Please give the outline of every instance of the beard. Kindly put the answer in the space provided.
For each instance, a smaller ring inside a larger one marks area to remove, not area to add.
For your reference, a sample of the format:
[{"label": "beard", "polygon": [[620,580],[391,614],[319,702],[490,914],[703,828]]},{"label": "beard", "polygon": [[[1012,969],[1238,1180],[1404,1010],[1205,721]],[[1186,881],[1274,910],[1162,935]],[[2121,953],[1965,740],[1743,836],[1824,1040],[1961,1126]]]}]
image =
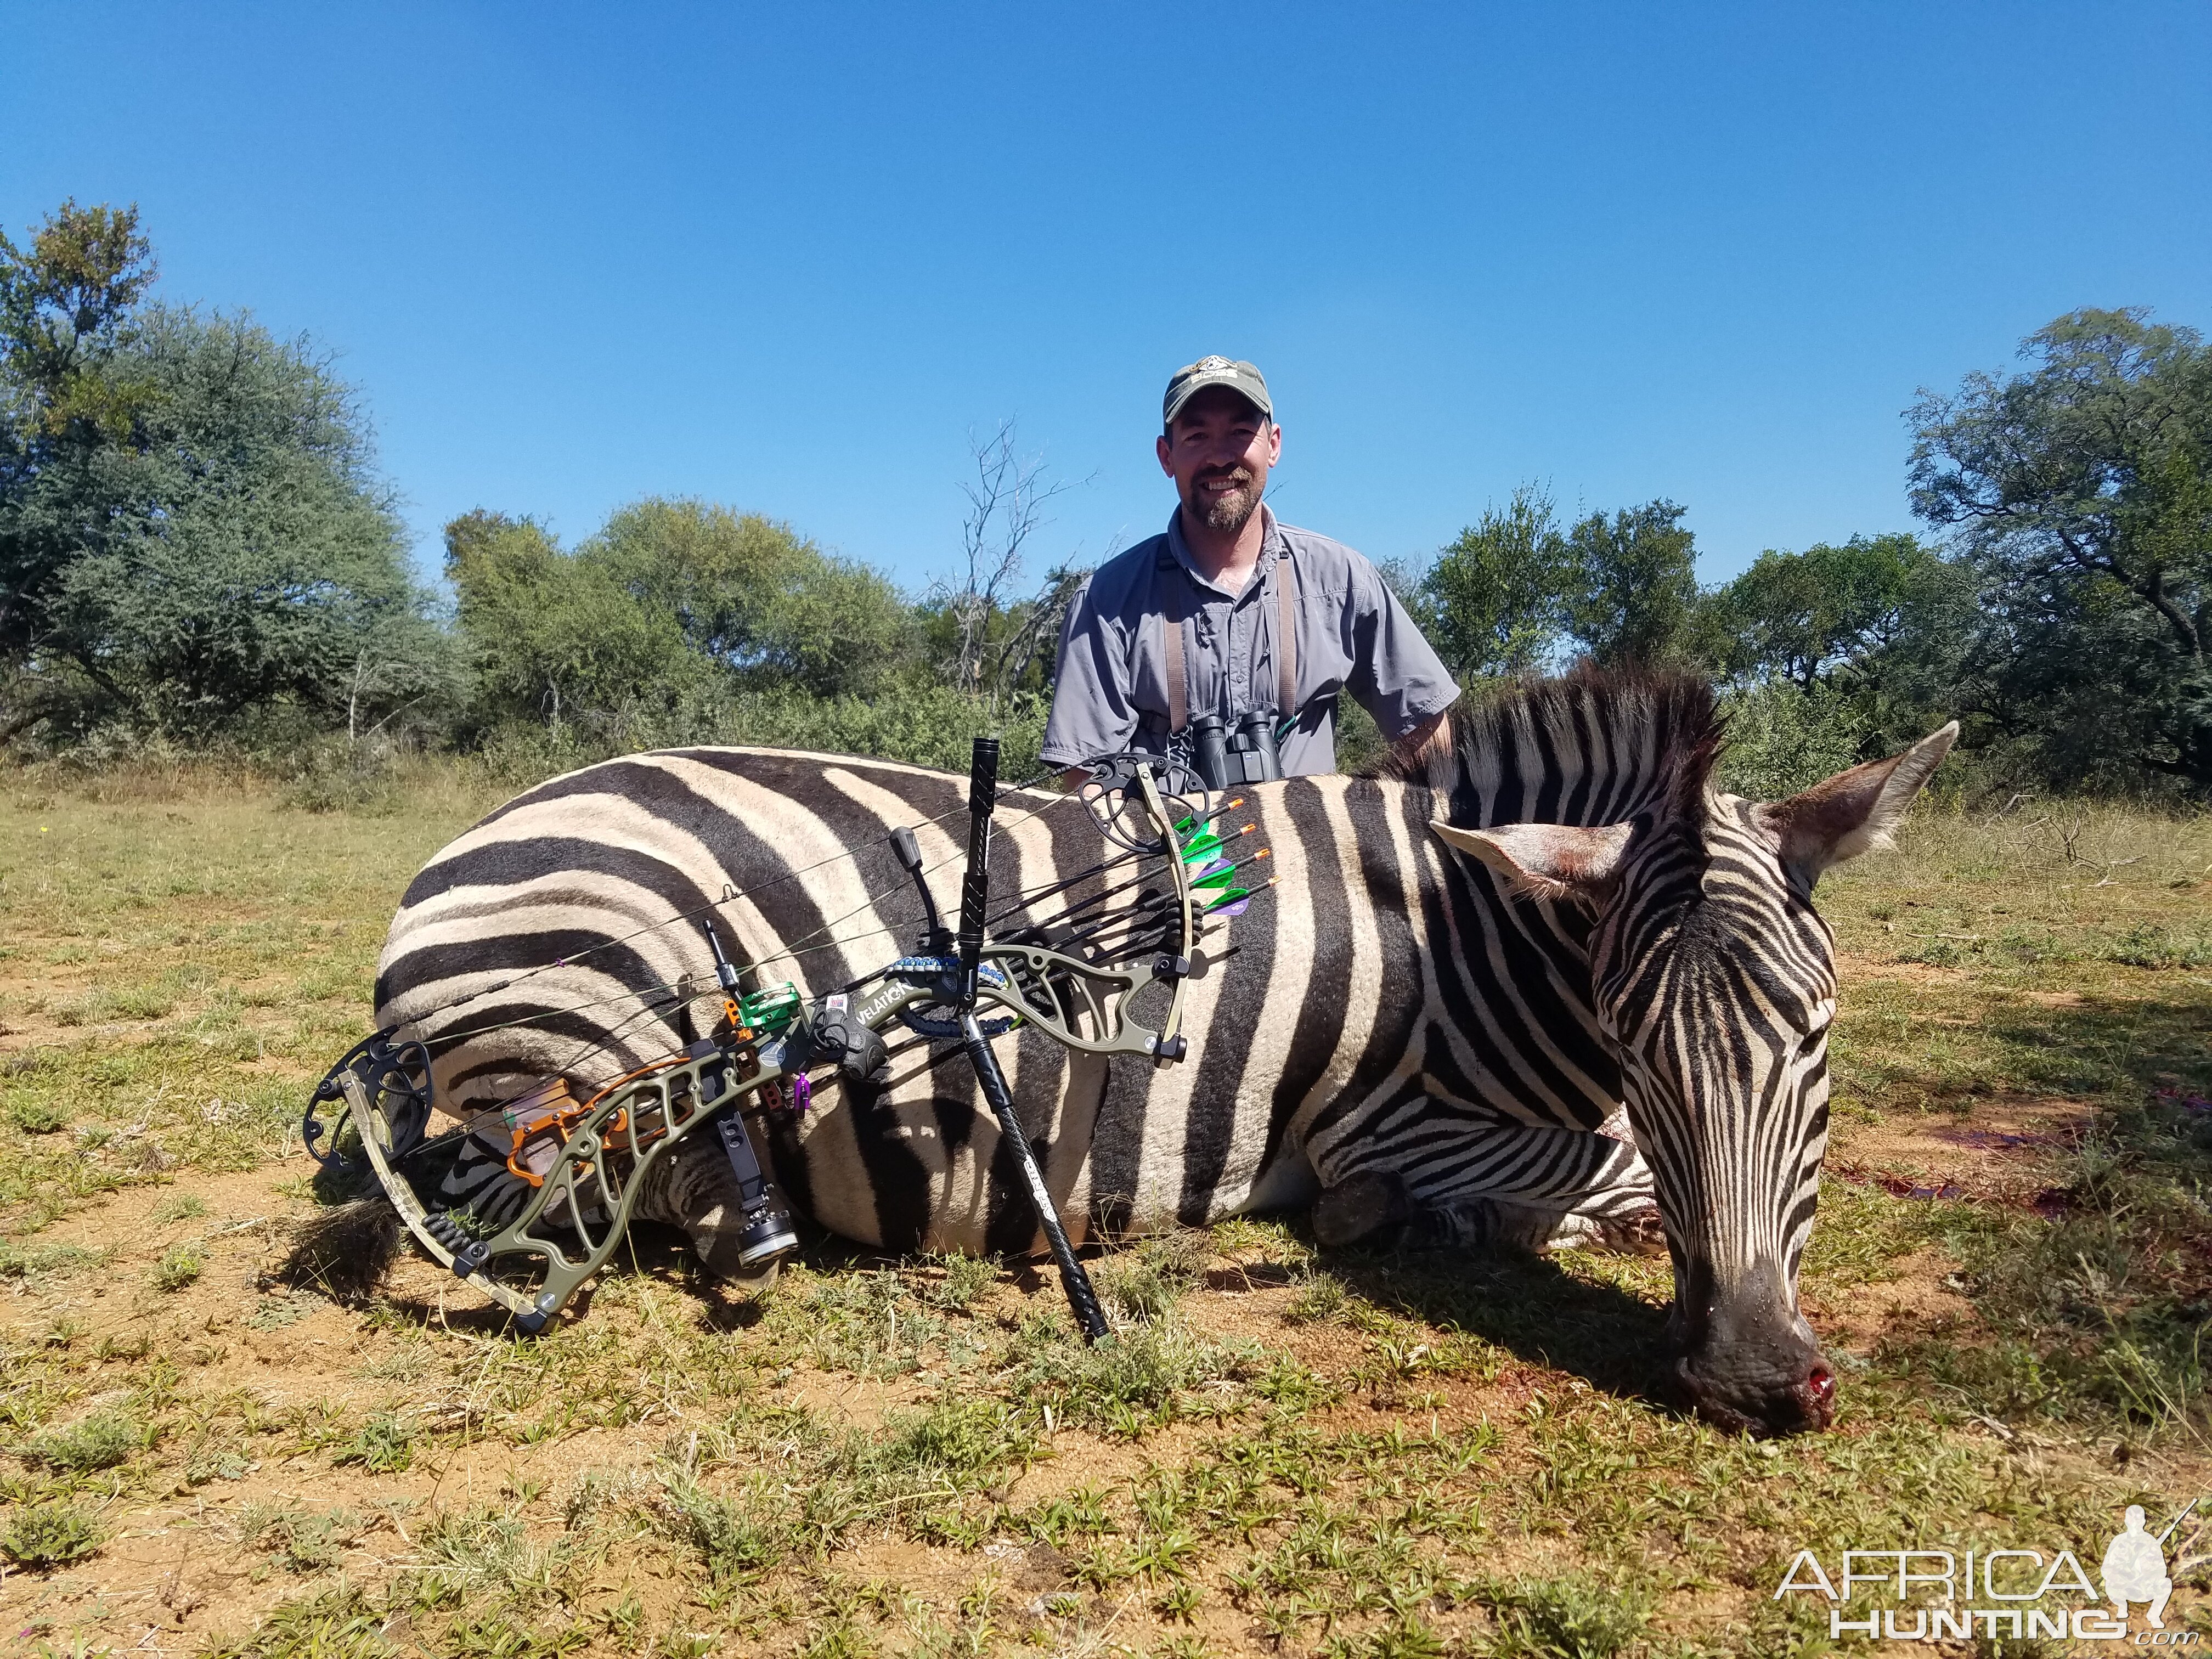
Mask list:
[{"label": "beard", "polygon": [[[1241,468],[1226,476],[1236,481],[1237,486],[1218,495],[1200,495],[1194,511],[1211,531],[1231,534],[1242,530],[1259,505],[1261,489],[1249,472]],[[1194,481],[1197,489],[1225,476],[1218,472],[1210,477],[1201,477]]]}]

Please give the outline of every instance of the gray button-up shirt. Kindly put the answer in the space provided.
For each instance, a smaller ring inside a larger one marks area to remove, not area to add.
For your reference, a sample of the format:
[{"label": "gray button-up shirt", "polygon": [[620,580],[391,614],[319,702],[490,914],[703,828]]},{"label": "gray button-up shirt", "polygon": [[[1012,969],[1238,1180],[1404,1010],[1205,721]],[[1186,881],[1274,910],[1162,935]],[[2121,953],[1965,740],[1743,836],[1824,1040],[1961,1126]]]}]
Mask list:
[{"label": "gray button-up shirt", "polygon": [[1286,556],[1296,568],[1295,661],[1297,703],[1297,726],[1279,742],[1285,775],[1334,771],[1335,694],[1348,690],[1372,714],[1385,738],[1394,742],[1449,706],[1459,694],[1455,683],[1369,559],[1337,542],[1278,522],[1263,505],[1264,548],[1243,592],[1232,595],[1198,574],[1175,515],[1166,532],[1138,544],[1097,569],[1072,606],[1061,637],[1055,693],[1041,753],[1046,765],[1065,769],[1125,749],[1165,751],[1168,710],[1163,617],[1181,618],[1190,717],[1217,713],[1229,726],[1250,710],[1273,708],[1279,696],[1276,641],[1280,559]]}]

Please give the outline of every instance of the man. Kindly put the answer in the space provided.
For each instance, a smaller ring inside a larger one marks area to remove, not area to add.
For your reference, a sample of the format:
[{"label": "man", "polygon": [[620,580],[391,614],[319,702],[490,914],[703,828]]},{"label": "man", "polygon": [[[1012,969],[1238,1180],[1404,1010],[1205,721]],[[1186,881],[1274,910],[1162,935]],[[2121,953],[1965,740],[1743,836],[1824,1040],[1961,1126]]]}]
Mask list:
[{"label": "man", "polygon": [[1272,714],[1284,776],[1335,770],[1336,697],[1347,690],[1370,712],[1398,752],[1408,757],[1445,741],[1444,712],[1459,693],[1455,682],[1369,560],[1340,543],[1279,523],[1261,501],[1267,475],[1280,458],[1282,437],[1263,377],[1252,363],[1210,356],[1176,372],[1166,391],[1157,458],[1180,498],[1166,532],[1135,545],[1097,569],[1071,608],[1060,643],[1055,694],[1041,752],[1073,787],[1085,776],[1085,762],[1134,747],[1157,753],[1188,750],[1191,722],[1217,715],[1231,733],[1255,710]]}]

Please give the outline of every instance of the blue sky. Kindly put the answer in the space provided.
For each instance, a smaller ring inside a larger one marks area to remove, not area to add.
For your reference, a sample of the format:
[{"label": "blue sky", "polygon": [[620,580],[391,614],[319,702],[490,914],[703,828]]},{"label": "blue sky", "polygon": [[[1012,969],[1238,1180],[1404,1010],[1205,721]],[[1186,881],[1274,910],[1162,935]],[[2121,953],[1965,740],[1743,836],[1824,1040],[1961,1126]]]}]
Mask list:
[{"label": "blue sky", "polygon": [[443,520],[476,505],[544,517],[571,541],[641,494],[695,494],[769,514],[918,587],[957,555],[967,435],[1010,416],[1060,477],[1091,482],[1058,501],[1039,556],[1091,558],[1159,528],[1172,502],[1150,453],[1167,374],[1207,350],[1253,357],[1269,374],[1286,434],[1279,510],[1379,557],[1422,558],[1524,478],[1544,482],[1568,510],[1669,497],[1687,506],[1710,580],[1771,548],[1905,527],[1904,408],[1917,389],[2006,362],[2023,334],[2077,305],[2150,305],[2164,319],[2212,325],[2212,7],[2178,4],[1297,7],[41,6],[16,0],[0,40],[0,220],[17,234],[62,199],[139,203],[172,298],[248,309],[280,333],[309,332],[363,393],[427,568]]}]

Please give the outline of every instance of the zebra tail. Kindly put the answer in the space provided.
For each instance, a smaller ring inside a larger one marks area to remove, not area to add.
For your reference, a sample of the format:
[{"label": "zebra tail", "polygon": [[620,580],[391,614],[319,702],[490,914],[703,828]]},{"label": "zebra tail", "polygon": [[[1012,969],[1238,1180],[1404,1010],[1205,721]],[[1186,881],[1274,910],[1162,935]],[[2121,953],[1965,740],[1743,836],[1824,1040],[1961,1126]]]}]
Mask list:
[{"label": "zebra tail", "polygon": [[295,1287],[317,1289],[339,1303],[363,1301],[383,1284],[396,1258],[401,1241],[401,1220],[397,1210],[380,1194],[321,1209],[295,1224],[292,1247],[277,1276]]}]

